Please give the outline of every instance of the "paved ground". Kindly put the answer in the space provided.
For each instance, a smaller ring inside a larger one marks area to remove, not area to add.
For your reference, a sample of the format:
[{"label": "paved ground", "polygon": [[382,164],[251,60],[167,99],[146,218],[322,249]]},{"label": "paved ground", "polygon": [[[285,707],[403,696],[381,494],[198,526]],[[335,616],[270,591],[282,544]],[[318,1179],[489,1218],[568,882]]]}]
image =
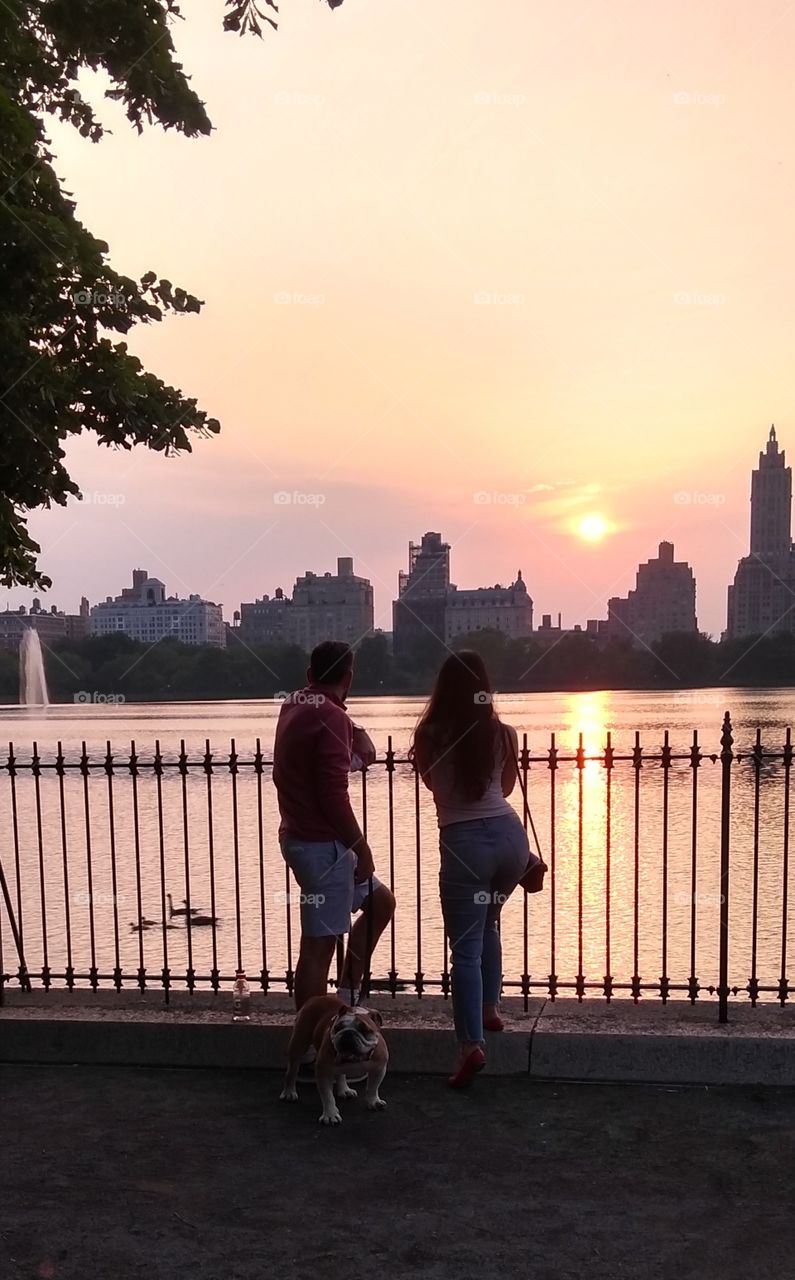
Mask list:
[{"label": "paved ground", "polygon": [[306,1089],[297,1108],[278,1103],[279,1079],[274,1073],[23,1066],[0,1066],[0,1280],[267,1280],[320,1280],[399,1280],[410,1275],[438,1280],[519,1276],[542,1280],[588,1278],[764,1280],[792,1275],[792,1212],[795,1163],[795,1091],[671,1089],[620,1085],[542,1085],[519,1079],[480,1077],[470,1094],[452,1095],[437,1077],[389,1077],[384,1089],[389,1111],[370,1115],[361,1101],[344,1103],[345,1124],[334,1131],[317,1126],[317,1099]]}]

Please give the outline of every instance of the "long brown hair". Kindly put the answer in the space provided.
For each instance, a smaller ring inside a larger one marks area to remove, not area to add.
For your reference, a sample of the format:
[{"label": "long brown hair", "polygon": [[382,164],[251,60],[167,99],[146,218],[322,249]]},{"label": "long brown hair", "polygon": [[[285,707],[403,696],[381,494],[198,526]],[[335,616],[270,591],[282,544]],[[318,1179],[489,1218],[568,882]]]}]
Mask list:
[{"label": "long brown hair", "polygon": [[494,704],[492,686],[483,658],[473,650],[460,650],[450,655],[441,666],[429,701],[415,728],[409,758],[414,759],[416,742],[422,739],[450,760],[457,789],[470,801],[477,801],[484,795],[495,766],[495,750],[501,726]]}]

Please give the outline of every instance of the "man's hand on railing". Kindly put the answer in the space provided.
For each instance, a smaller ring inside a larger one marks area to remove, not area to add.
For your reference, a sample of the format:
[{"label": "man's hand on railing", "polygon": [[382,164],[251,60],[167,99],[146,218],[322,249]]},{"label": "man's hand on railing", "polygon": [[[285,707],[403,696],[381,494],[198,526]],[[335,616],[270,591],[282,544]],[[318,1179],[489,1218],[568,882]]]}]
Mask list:
[{"label": "man's hand on railing", "polygon": [[368,879],[374,874],[374,861],[372,853],[368,844],[362,839],[356,846],[355,850],[357,861],[354,877],[355,883],[360,883]]},{"label": "man's hand on railing", "polygon": [[363,767],[369,767],[376,761],[377,752],[374,743],[365,729],[354,724],[353,729],[352,754],[359,759]]}]

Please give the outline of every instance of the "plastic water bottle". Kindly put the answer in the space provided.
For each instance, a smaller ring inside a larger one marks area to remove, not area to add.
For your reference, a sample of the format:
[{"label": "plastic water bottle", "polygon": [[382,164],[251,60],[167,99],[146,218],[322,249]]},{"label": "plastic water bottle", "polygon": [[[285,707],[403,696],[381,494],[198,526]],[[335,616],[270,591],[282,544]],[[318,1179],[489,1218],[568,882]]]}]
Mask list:
[{"label": "plastic water bottle", "polygon": [[251,997],[249,985],[244,970],[240,969],[236,971],[236,977],[233,990],[233,1022],[250,1022],[250,1005]]}]

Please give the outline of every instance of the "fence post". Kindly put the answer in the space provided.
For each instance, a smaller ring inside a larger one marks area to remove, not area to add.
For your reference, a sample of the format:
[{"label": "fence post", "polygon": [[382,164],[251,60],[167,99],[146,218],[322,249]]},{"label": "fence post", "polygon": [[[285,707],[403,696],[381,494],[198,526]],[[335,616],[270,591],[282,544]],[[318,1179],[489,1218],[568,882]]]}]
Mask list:
[{"label": "fence post", "polygon": [[728,974],[729,940],[730,845],[731,801],[731,774],[734,755],[732,749],[733,739],[730,715],[727,709],[723,720],[720,757],[722,768],[720,846],[720,919],[718,996],[719,1000],[719,1022],[725,1024],[728,1020],[729,979]]}]

